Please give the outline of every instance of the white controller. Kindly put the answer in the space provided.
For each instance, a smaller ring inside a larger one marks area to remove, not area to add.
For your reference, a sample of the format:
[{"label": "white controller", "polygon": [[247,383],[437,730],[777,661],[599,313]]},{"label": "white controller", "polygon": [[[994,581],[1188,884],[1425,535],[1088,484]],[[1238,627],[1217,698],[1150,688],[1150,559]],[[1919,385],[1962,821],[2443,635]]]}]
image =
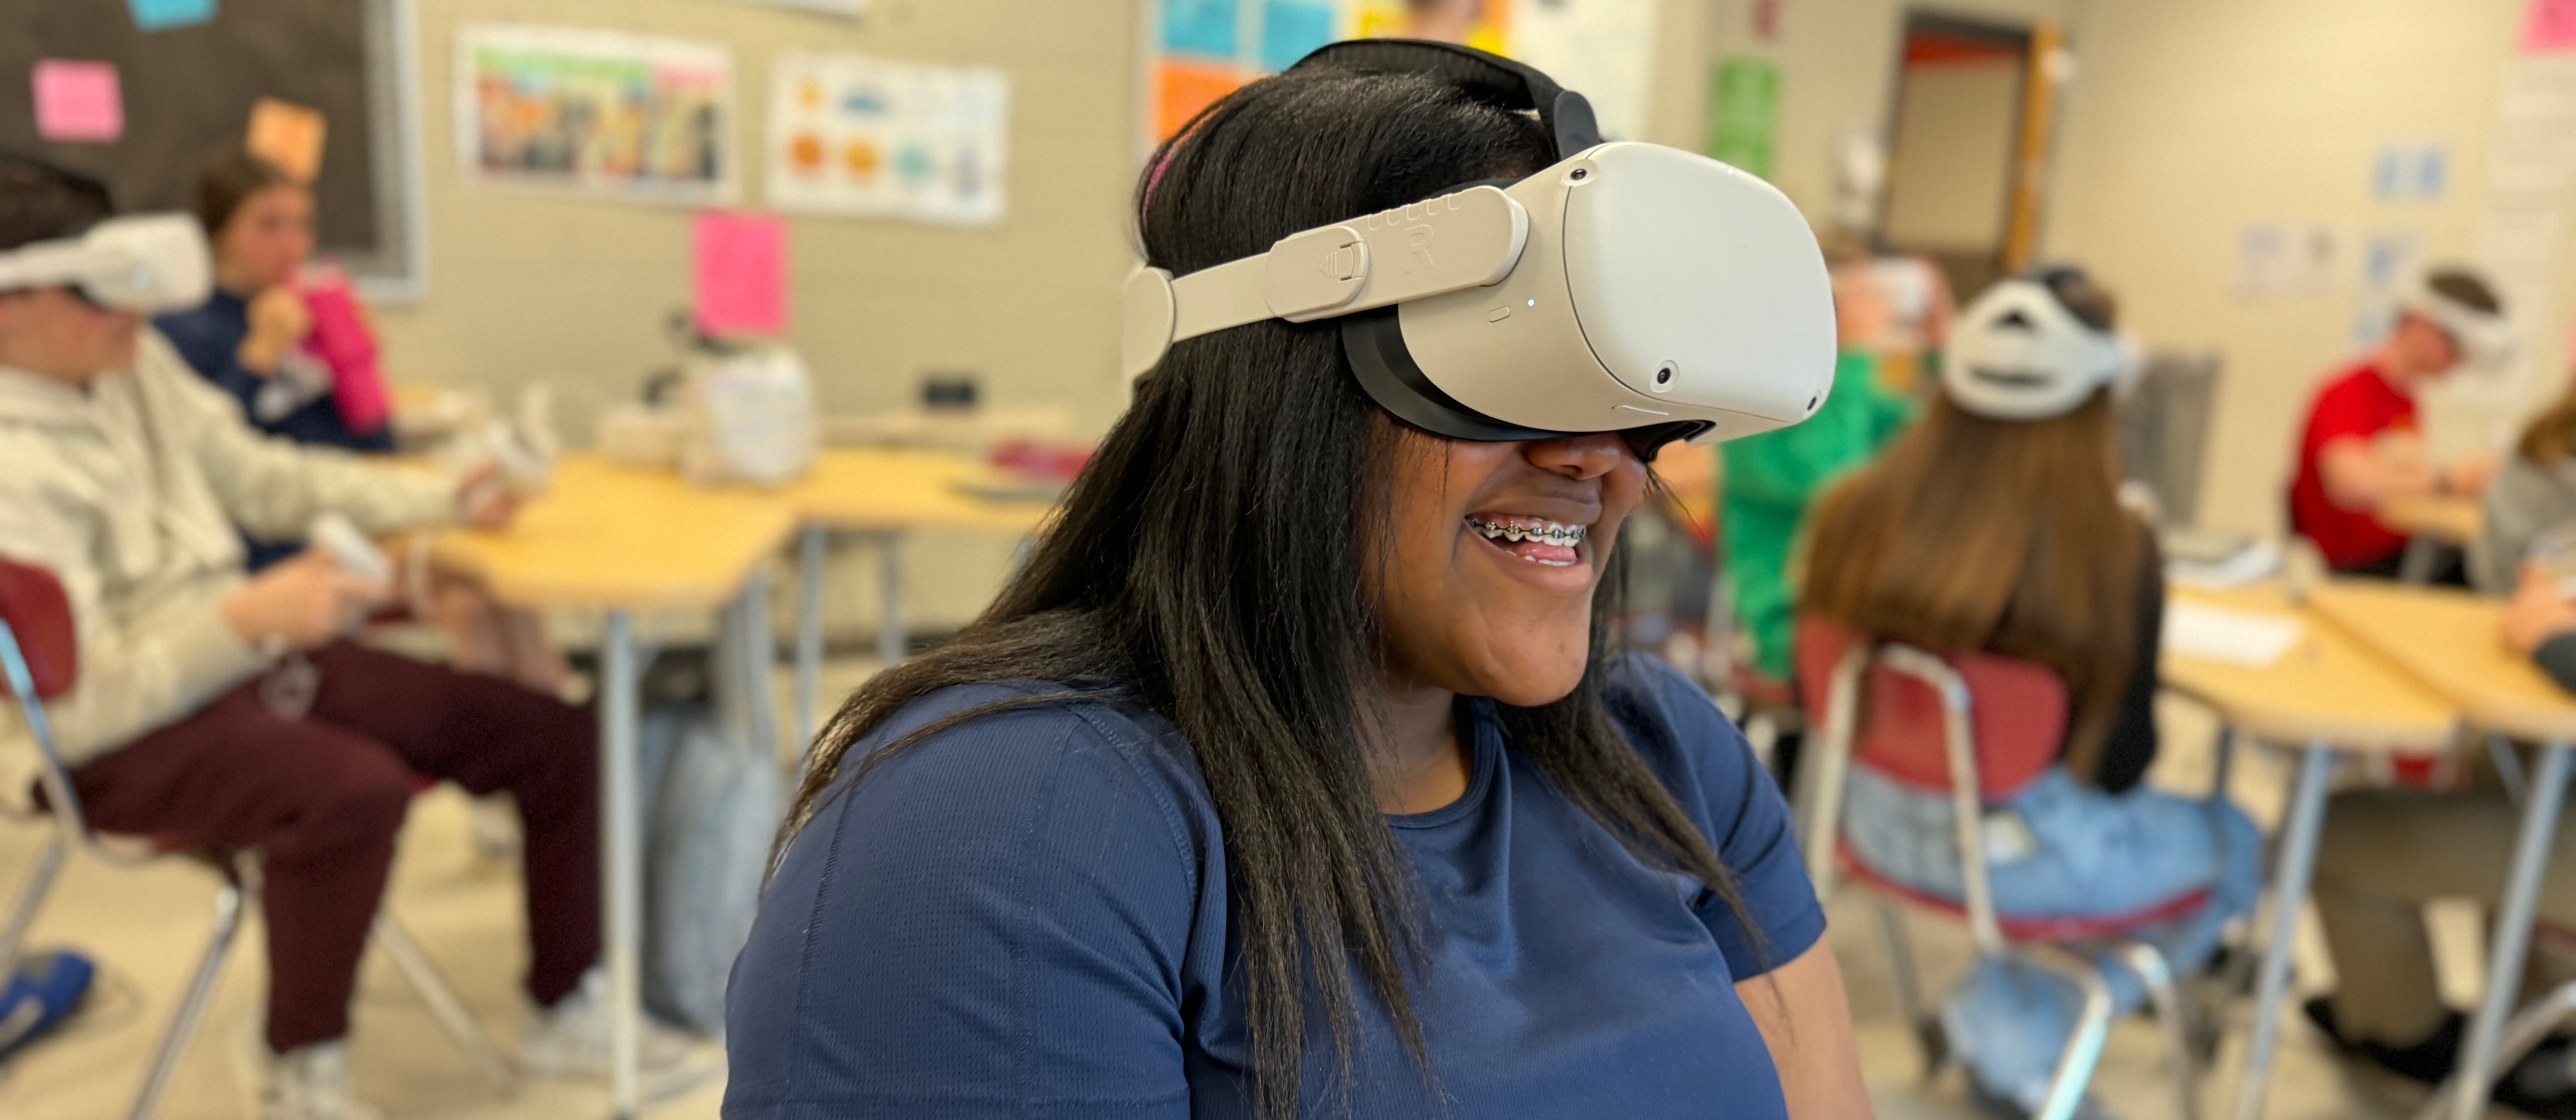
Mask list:
[{"label": "white controller", "polygon": [[323,513],[313,520],[308,535],[311,542],[325,551],[343,571],[380,583],[389,583],[393,575],[392,563],[376,545],[346,517],[337,513]]}]

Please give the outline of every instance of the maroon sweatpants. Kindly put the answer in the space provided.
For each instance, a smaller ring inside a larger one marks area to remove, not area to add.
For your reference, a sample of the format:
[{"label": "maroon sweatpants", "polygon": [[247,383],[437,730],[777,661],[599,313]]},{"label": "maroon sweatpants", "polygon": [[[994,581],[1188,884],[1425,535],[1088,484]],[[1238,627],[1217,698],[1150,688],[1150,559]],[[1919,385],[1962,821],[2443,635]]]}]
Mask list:
[{"label": "maroon sweatpants", "polygon": [[526,907],[533,954],[526,990],[542,1006],[567,995],[598,956],[600,943],[595,723],[588,713],[499,679],[464,674],[341,642],[309,655],[322,681],[311,713],[299,720],[281,719],[262,706],[255,682],[72,773],[93,825],[102,831],[170,838],[190,844],[256,848],[262,860],[270,978],[266,1040],[277,1051],[345,1036],[357,968],[394,854],[394,842],[419,775],[449,780],[477,794],[506,790],[514,795],[524,824]]}]

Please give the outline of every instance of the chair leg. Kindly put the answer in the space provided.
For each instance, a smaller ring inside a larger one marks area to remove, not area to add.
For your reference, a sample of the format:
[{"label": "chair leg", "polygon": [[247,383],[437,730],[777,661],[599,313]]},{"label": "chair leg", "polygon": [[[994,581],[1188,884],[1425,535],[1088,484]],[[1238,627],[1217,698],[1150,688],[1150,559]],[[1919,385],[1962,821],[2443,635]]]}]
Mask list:
[{"label": "chair leg", "polygon": [[2061,1054],[2047,1094],[2040,1108],[2033,1113],[2033,1120],[2072,1120],[2080,1106],[2107,1041],[2108,1027],[2114,1008],[2107,984],[2098,969],[2088,961],[2056,962],[2039,953],[2016,954],[2077,981],[2083,992],[2083,1007],[2075,1028]]},{"label": "chair leg", "polygon": [[[2513,1018],[2506,1027],[2492,1068],[2499,1078],[2533,1050],[2555,1029],[2576,1016],[2576,982],[2558,987]],[[2440,1117],[2453,1100],[2455,1085],[2447,1079],[2442,1088],[2436,1091],[2416,1115],[2425,1118]]]},{"label": "chair leg", "polygon": [[1948,1040],[1936,1015],[1932,1012],[1923,995],[1915,958],[1902,911],[1885,896],[1874,896],[1873,901],[1879,917],[1881,935],[1890,959],[1891,968],[1902,1015],[1915,1035],[1924,1060],[1924,1076],[1927,1081],[1938,1075],[1948,1062]]},{"label": "chair leg", "polygon": [[2201,1115],[2199,1083],[2191,1016],[2174,974],[2163,954],[2147,943],[2127,943],[2120,948],[2120,956],[2142,980],[2153,1003],[2169,1055],[2169,1072],[2173,1078],[2180,1120],[2199,1120]]},{"label": "chair leg", "polygon": [[391,913],[380,909],[372,928],[372,938],[383,948],[440,1025],[490,1084],[505,1095],[515,1092],[517,1081],[515,1073],[439,969],[404,926]]},{"label": "chair leg", "polygon": [[128,1120],[147,1120],[155,1113],[178,1063],[208,1005],[254,892],[235,869],[226,868],[226,876],[216,895],[214,927],[198,966],[159,1043],[145,1079],[128,1114]]},{"label": "chair leg", "polygon": [[0,984],[14,971],[25,938],[67,855],[68,849],[61,833],[57,832],[39,853],[25,883],[13,903],[5,925],[0,925]]}]

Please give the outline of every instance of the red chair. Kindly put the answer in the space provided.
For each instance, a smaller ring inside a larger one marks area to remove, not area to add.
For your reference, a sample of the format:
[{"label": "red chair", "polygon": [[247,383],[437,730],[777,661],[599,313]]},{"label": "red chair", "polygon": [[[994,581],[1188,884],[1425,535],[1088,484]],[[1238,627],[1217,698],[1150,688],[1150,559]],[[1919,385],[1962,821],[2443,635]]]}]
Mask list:
[{"label": "red chair", "polygon": [[[2067,688],[2053,670],[2031,663],[1979,652],[1944,657],[1902,644],[1861,641],[1829,621],[1809,615],[1800,619],[1796,650],[1799,682],[1809,711],[1822,714],[1820,742],[1811,756],[1816,795],[1801,837],[1820,894],[1829,893],[1836,863],[1875,893],[1903,1009],[1924,1047],[1928,1074],[1948,1063],[1945,1035],[1920,990],[1898,903],[1965,921],[1980,956],[2025,961],[2069,977],[2084,991],[2084,1009],[2035,1120],[2066,1120],[2078,1108],[2107,1038],[2113,1003],[2097,959],[2106,950],[2142,977],[2163,1028],[2182,1117],[2200,1116],[2192,1033],[2173,972],[2155,947],[2125,938],[2141,928],[2193,914],[2208,903],[2206,890],[2167,900],[2137,913],[2105,918],[2009,915],[1997,911],[1990,884],[1984,810],[2021,792],[2054,765],[2070,714]],[[1902,785],[1951,797],[1964,898],[1950,899],[1914,889],[1868,865],[1840,835],[1841,800],[1851,764]]]},{"label": "red chair", "polygon": [[[67,857],[77,850],[109,864],[136,865],[170,854],[205,862],[221,877],[213,930],[183,997],[164,1030],[127,1117],[144,1120],[153,1114],[212,994],[239,929],[242,913],[257,903],[257,863],[251,851],[203,847],[169,837],[109,838],[91,830],[49,725],[44,705],[71,690],[77,678],[76,629],[66,594],[49,571],[0,558],[0,685],[0,693],[15,700],[42,762],[38,783],[56,828],[0,926],[0,971],[13,967],[38,910]],[[505,1094],[515,1089],[515,1074],[417,943],[389,912],[379,909],[370,938],[389,955],[434,1016],[486,1078]]]}]

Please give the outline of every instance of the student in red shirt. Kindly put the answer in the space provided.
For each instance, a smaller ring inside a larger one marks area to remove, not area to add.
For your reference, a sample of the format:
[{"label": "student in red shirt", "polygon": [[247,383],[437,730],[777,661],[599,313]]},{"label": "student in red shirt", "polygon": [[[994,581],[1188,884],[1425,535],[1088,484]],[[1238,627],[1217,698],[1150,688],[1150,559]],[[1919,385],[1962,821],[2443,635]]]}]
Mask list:
[{"label": "student in red shirt", "polygon": [[[2494,471],[2493,459],[2479,454],[2441,465],[2430,460],[2419,432],[2415,390],[2446,376],[2461,363],[2499,360],[2511,345],[2501,301],[2482,279],[2463,269],[2432,271],[2409,297],[2397,324],[2384,341],[2319,389],[2304,426],[2297,472],[2289,497],[2292,531],[2315,542],[2330,568],[2349,574],[2395,576],[2409,538],[2377,521],[2375,510],[2393,498],[2445,493],[2476,497]],[[2445,567],[2457,569],[2456,555]]]}]

